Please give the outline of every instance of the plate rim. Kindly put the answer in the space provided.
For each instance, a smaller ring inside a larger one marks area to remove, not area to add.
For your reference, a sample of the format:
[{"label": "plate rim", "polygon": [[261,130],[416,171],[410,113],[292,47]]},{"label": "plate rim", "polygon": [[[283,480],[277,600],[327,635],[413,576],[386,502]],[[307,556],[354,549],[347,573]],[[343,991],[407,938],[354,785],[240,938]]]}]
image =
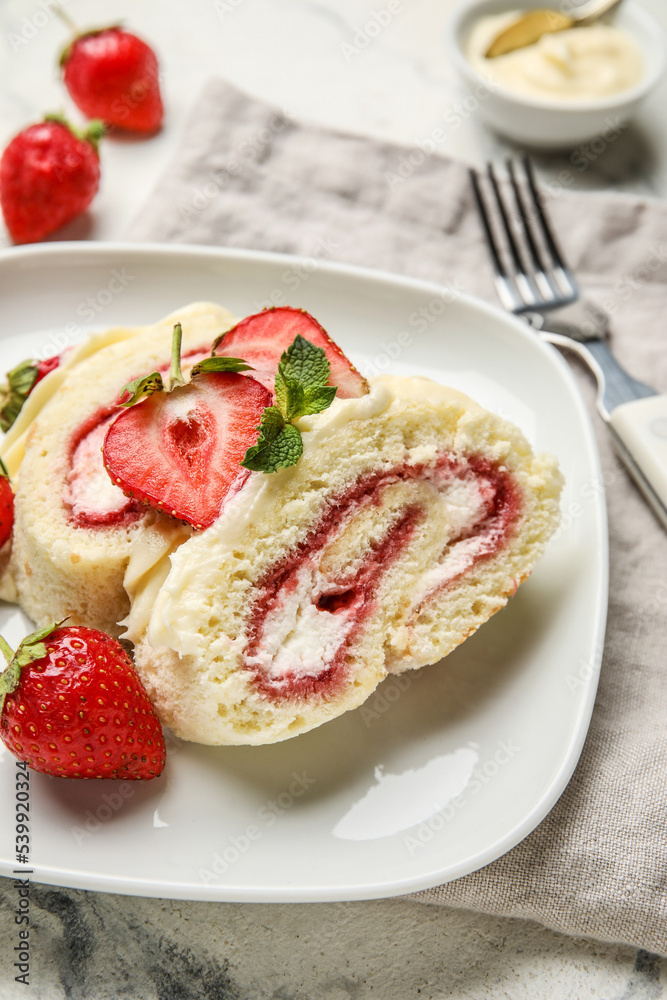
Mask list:
[{"label": "plate rim", "polygon": [[[85,872],[54,866],[34,868],[34,879],[48,884],[137,896],[219,902],[334,902],[388,898],[420,892],[473,873],[505,855],[529,835],[543,821],[565,791],[580,758],[588,732],[596,698],[604,647],[609,585],[609,551],[605,489],[599,489],[591,506],[601,543],[596,550],[595,578],[598,584],[591,638],[591,672],[567,749],[549,785],[523,820],[489,847],[455,865],[409,877],[349,887],[321,884],[306,886],[258,886],[188,883]],[[118,241],[90,243],[82,241],[55,242],[18,246],[0,250],[0,272],[23,259],[91,257],[98,258],[132,255],[136,257],[187,257],[287,265],[310,258],[303,255],[195,244]],[[591,464],[589,470],[602,485],[602,470],[592,422],[571,370],[556,348],[539,338],[534,331],[515,316],[482,299],[456,290],[456,300],[500,322],[557,368],[567,385]],[[319,259],[318,271],[437,295],[450,286],[369,267]],[[0,858],[0,874],[13,877],[13,863]]]}]

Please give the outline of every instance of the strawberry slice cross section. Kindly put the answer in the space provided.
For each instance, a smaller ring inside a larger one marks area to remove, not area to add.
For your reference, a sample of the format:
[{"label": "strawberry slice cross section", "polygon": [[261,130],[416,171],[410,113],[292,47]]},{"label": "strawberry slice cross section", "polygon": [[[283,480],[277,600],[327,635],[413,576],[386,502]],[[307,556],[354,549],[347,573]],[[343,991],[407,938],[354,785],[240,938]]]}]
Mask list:
[{"label": "strawberry slice cross section", "polygon": [[[159,509],[200,529],[209,527],[219,516],[223,501],[234,484],[240,485],[249,473],[239,465],[247,450],[257,439],[261,415],[271,400],[270,392],[256,380],[238,371],[250,367],[238,359],[213,359],[219,363],[228,360],[231,371],[206,371],[206,362],[195,365],[191,382],[185,383],[180,372],[180,327],[177,323],[178,346],[172,356],[172,369],[169,392],[164,392],[160,375],[155,373],[126,387],[132,394],[129,405],[108,428],[103,447],[104,464],[113,482],[134,498]],[[135,396],[151,393],[135,405]]]},{"label": "strawberry slice cross section", "polygon": [[217,356],[241,356],[254,368],[253,376],[272,391],[275,375],[282,356],[298,335],[323,350],[330,365],[329,384],[338,387],[337,398],[353,398],[365,395],[369,390],[368,383],[353,365],[316,319],[304,310],[288,306],[267,309],[245,318],[214,342],[214,350]]}]

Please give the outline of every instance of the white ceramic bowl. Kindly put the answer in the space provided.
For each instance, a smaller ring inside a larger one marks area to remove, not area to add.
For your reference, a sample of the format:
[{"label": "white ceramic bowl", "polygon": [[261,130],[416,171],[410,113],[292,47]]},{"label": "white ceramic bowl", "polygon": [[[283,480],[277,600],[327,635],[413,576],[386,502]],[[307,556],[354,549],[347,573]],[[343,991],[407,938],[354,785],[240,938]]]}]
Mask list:
[{"label": "white ceramic bowl", "polygon": [[450,17],[447,40],[451,56],[469,92],[467,100],[484,121],[498,132],[525,146],[556,149],[572,147],[597,137],[608,138],[628,124],[642,100],[657,84],[664,72],[667,61],[667,33],[659,22],[636,0],[625,0],[613,14],[613,24],[629,32],[637,41],[645,58],[646,71],[642,80],[632,88],[612,96],[576,103],[554,99],[529,97],[489,83],[470,63],[464,54],[467,40],[475,23],[482,17],[504,13],[514,10],[550,6],[543,0],[465,0]]}]

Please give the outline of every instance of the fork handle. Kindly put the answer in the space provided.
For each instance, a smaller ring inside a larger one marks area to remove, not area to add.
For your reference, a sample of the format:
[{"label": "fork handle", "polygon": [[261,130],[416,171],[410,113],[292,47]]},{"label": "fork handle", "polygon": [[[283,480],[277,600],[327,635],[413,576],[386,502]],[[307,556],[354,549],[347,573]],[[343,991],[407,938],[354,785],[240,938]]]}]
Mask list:
[{"label": "fork handle", "polygon": [[620,455],[634,479],[665,528],[667,528],[667,395],[655,395],[624,403],[614,408],[609,416],[609,425]]},{"label": "fork handle", "polygon": [[606,343],[601,340],[583,343],[562,335],[541,330],[540,337],[553,345],[577,353],[594,375],[598,384],[597,408],[609,429],[618,453],[635,482],[663,526],[667,531],[667,395],[657,394],[649,387],[631,378],[618,364]]}]

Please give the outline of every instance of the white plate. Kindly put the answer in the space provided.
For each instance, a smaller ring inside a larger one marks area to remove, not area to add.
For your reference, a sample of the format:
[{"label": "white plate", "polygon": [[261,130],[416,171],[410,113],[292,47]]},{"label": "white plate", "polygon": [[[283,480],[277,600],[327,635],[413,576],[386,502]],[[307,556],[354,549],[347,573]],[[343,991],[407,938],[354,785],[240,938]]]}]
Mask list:
[{"label": "white plate", "polygon": [[[316,901],[373,898],[419,890],[473,872],[515,846],[543,819],[565,788],[580,754],[593,706],[603,642],[607,592],[606,518],[598,459],[589,422],[565,362],[518,321],[486,305],[434,285],[364,270],[266,254],[203,248],[86,243],[15,249],[0,256],[0,370],[35,352],[51,353],[68,339],[111,324],[146,324],[193,299],[219,301],[240,316],[255,312],[271,299],[310,309],[360,367],[423,374],[471,393],[479,402],[518,423],[537,447],[557,454],[565,474],[564,524],[533,575],[501,613],[443,662],[406,677],[387,679],[365,706],[294,740],[268,747],[209,748],[184,743],[172,747],[164,776],[150,783],[68,781],[36,774],[31,776],[32,878],[48,883],[160,897],[234,901]],[[0,872],[14,870],[14,760],[4,748],[0,754]],[[11,642],[22,628],[17,612],[5,606],[0,624]]]}]

